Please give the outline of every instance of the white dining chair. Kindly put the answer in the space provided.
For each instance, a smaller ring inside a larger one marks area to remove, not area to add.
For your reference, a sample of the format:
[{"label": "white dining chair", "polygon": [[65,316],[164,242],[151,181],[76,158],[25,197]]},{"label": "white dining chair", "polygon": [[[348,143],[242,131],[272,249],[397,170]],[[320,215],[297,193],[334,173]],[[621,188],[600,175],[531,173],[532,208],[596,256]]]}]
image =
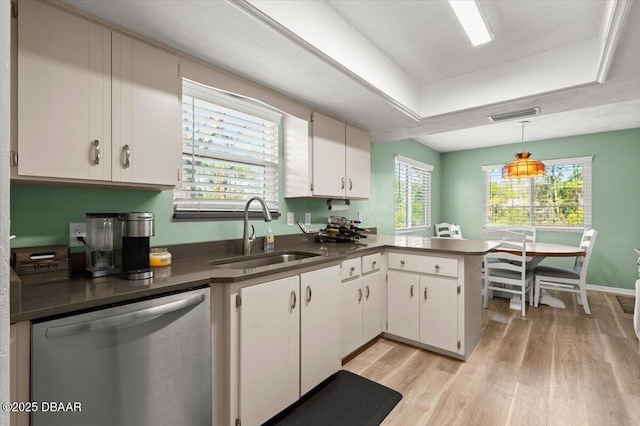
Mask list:
[{"label": "white dining chair", "polygon": [[536,240],[536,227],[534,226],[527,226],[516,225],[512,226],[509,226],[504,229],[507,230],[515,232],[521,232],[525,233],[527,243],[528,242],[535,242]]},{"label": "white dining chair", "polygon": [[533,272],[526,269],[526,238],[524,233],[502,230],[484,231],[483,236],[484,240],[492,240],[501,241],[499,249],[508,251],[497,251],[487,253],[484,258],[485,272],[483,294],[483,307],[487,308],[489,298],[493,290],[520,296],[522,316],[526,316],[526,296],[528,292],[529,304],[533,304]]},{"label": "white dining chair", "polygon": [[452,224],[450,223],[442,222],[444,223],[438,223],[434,225],[435,230],[437,238],[438,237],[442,237],[451,238],[451,228]]},{"label": "white dining chair", "polygon": [[586,229],[583,234],[580,247],[586,251],[586,255],[576,257],[573,269],[547,266],[537,266],[534,268],[535,280],[535,306],[538,306],[541,290],[544,289],[571,292],[576,294],[577,302],[582,305],[586,314],[590,314],[590,310],[586,293],[586,278],[588,267],[595,243],[597,235],[597,231],[593,229]]},{"label": "white dining chair", "polygon": [[461,226],[459,225],[452,224],[450,228],[451,238],[458,239],[464,239],[462,235]]}]

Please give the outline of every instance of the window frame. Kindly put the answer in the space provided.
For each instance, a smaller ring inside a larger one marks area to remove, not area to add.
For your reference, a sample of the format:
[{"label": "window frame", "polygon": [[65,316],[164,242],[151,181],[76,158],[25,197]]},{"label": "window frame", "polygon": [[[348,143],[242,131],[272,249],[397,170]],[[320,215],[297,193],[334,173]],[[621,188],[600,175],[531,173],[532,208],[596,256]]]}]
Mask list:
[{"label": "window frame", "polygon": [[[561,225],[557,226],[545,225],[535,225],[535,191],[530,190],[530,218],[529,224],[521,224],[528,226],[535,226],[538,230],[564,232],[572,232],[581,233],[592,226],[592,218],[593,208],[592,197],[593,183],[592,168],[593,156],[584,156],[580,157],[576,157],[541,160],[546,166],[558,166],[579,164],[583,164],[583,195],[584,221],[582,225],[578,226],[571,226]],[[503,165],[487,165],[481,167],[483,175],[483,216],[482,221],[483,225],[482,229],[499,229],[509,225],[493,225],[488,223],[489,189],[488,185],[489,181],[488,176],[489,171],[498,169],[502,169]],[[534,184],[535,178],[528,178],[530,189]]]},{"label": "window frame", "polygon": [[[435,166],[396,154],[394,157],[394,180],[397,173],[397,164],[402,163],[406,165],[410,168],[414,168],[426,172],[427,179],[425,191],[426,196],[424,200],[425,204],[426,220],[427,224],[423,225],[401,228],[395,228],[395,221],[396,199],[397,197],[396,188],[394,188],[394,232],[400,234],[427,230],[431,228],[432,224],[432,174]],[[407,197],[405,200],[406,205],[409,206],[409,198],[410,191],[407,191]],[[410,217],[407,218],[407,223],[410,223]]]},{"label": "window frame", "polygon": [[[185,129],[185,120],[193,126],[193,122],[185,119],[183,97],[187,96],[222,107],[246,115],[254,116],[262,120],[269,120],[277,124],[276,141],[270,145],[276,149],[276,155],[277,161],[270,166],[272,173],[270,184],[275,188],[274,197],[270,200],[266,200],[272,217],[276,218],[280,217],[281,192],[280,187],[280,177],[282,173],[281,154],[281,144],[284,114],[280,111],[260,101],[196,82],[186,78],[182,78],[181,104],[182,108],[181,117],[181,134]],[[234,220],[244,217],[244,202],[240,201],[228,205],[213,200],[208,202],[203,199],[194,198],[193,201],[178,196],[183,191],[185,167],[183,160],[185,154],[183,145],[184,141],[184,136],[180,139],[181,147],[181,180],[173,191],[173,218],[180,220]],[[225,152],[217,156],[213,154],[205,158],[228,162],[243,163],[239,157],[234,158],[233,153]],[[251,203],[249,213],[250,218],[262,218],[262,209],[259,203]],[[246,164],[259,165],[260,161],[256,160],[255,164],[247,161]],[[193,208],[186,207],[191,203]],[[199,204],[198,200],[204,201]]]}]

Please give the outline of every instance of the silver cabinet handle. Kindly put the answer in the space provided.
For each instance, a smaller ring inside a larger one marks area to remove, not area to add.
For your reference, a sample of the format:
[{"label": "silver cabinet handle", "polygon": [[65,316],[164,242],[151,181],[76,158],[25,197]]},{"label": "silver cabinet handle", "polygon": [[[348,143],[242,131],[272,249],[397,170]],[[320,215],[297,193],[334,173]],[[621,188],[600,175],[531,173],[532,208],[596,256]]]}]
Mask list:
[{"label": "silver cabinet handle", "polygon": [[428,289],[429,288],[425,287],[424,292],[424,299],[427,300],[428,298]]},{"label": "silver cabinet handle", "polygon": [[366,287],[366,300],[368,300],[370,295],[370,289],[368,285]]},{"label": "silver cabinet handle", "polygon": [[353,274],[355,270],[355,267],[351,267],[350,270],[350,275],[354,275]]},{"label": "silver cabinet handle", "polygon": [[403,260],[401,260],[400,263],[400,265],[404,266],[405,265],[405,261]]},{"label": "silver cabinet handle", "polygon": [[191,307],[201,303],[205,300],[205,295],[201,294],[195,296],[158,306],[143,309],[136,311],[95,320],[85,321],[69,325],[49,327],[46,331],[46,336],[50,339],[64,337],[108,328],[112,328],[136,322],[141,322],[173,312]]},{"label": "silver cabinet handle", "polygon": [[360,287],[358,290],[358,302],[361,302],[362,300],[363,292],[362,294],[362,290]]},{"label": "silver cabinet handle", "polygon": [[296,306],[297,302],[297,297],[295,291],[293,291],[292,290],[290,299],[292,300],[290,306],[291,310],[294,310]]},{"label": "silver cabinet handle", "polygon": [[375,268],[377,263],[377,261],[373,261],[372,264],[372,268]]},{"label": "silver cabinet handle", "polygon": [[440,265],[436,264],[435,266],[435,270],[438,271],[440,270]]},{"label": "silver cabinet handle", "polygon": [[94,151],[94,158],[93,162],[95,166],[100,164],[101,154],[100,143],[97,139],[93,141]]},{"label": "silver cabinet handle", "polygon": [[344,189],[345,187],[345,180],[344,176],[341,180],[341,189]]},{"label": "silver cabinet handle", "polygon": [[414,295],[414,285],[411,285],[410,288],[410,296],[413,297]]},{"label": "silver cabinet handle", "polygon": [[352,179],[349,179],[349,190],[352,190],[353,184]]},{"label": "silver cabinet handle", "polygon": [[306,290],[307,292],[307,303],[311,303],[310,302],[312,298],[312,291],[310,286],[307,286]]},{"label": "silver cabinet handle", "polygon": [[124,157],[123,166],[125,169],[130,167],[131,163],[131,153],[129,145],[128,144],[123,146],[123,151]]}]

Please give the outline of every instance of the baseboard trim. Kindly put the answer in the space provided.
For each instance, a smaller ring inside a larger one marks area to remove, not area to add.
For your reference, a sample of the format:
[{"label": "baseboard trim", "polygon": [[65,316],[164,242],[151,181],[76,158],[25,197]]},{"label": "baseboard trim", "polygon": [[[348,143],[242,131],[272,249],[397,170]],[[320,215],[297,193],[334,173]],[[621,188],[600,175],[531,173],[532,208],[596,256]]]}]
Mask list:
[{"label": "baseboard trim", "polygon": [[587,284],[586,287],[587,290],[597,291],[617,294],[631,296],[635,296],[635,289],[626,289],[614,287],[595,285]]}]

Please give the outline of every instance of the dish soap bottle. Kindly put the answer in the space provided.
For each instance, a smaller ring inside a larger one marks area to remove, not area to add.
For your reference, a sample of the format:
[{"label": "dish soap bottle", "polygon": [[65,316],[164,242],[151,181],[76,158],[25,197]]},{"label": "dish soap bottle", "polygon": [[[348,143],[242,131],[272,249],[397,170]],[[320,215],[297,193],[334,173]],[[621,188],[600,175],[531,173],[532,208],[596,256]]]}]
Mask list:
[{"label": "dish soap bottle", "polygon": [[271,228],[268,228],[267,232],[264,239],[264,250],[267,251],[273,251],[275,247],[275,237]]}]

